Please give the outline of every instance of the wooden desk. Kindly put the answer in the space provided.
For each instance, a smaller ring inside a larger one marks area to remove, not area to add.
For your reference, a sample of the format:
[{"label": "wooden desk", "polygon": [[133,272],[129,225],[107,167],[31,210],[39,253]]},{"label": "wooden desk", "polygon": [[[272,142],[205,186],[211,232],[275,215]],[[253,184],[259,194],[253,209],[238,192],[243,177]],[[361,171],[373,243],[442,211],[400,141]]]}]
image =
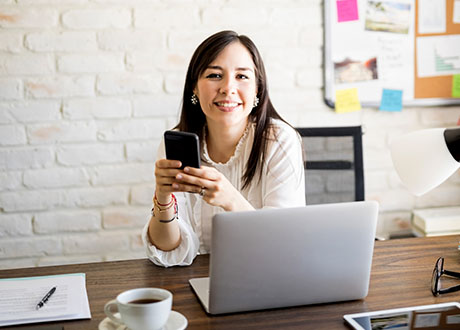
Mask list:
[{"label": "wooden desk", "polygon": [[198,256],[191,267],[175,267],[166,269],[154,266],[148,259],[34,268],[17,269],[0,271],[0,278],[46,275],[80,272],[86,273],[87,288],[92,316],[92,320],[82,320],[61,322],[65,329],[97,329],[98,325],[105,317],[103,309],[104,304],[123,290],[140,287],[163,287],[173,292],[173,309],[188,317],[189,329],[237,329],[241,328],[266,329],[348,329],[342,318],[344,314],[383,309],[455,301],[460,301],[460,292],[433,297],[430,290],[430,281],[435,262],[439,256],[445,256],[445,269],[460,271],[460,253],[457,249],[460,236],[447,236],[449,237],[411,238],[376,242],[373,261],[369,294],[364,300],[269,310],[218,316],[207,316],[188,283],[188,279],[195,277],[203,277],[208,275],[209,256]]}]

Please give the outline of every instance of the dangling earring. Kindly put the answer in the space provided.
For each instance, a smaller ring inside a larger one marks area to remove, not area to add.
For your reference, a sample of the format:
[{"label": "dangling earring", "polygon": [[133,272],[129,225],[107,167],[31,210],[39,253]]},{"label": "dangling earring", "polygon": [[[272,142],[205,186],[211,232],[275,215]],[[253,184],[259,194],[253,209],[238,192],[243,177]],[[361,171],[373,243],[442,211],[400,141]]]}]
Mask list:
[{"label": "dangling earring", "polygon": [[191,102],[194,106],[195,105],[198,103],[198,99],[196,95],[193,93],[191,97]]},{"label": "dangling earring", "polygon": [[257,107],[259,103],[259,98],[256,96],[254,100],[253,107]]}]

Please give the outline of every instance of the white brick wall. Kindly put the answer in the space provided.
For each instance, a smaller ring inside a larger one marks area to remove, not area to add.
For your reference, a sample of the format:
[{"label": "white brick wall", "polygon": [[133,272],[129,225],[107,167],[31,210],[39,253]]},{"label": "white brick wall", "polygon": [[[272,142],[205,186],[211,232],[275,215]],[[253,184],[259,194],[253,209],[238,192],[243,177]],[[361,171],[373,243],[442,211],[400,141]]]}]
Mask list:
[{"label": "white brick wall", "polygon": [[[144,257],[139,231],[148,219],[154,185],[153,170],[157,146],[164,130],[176,124],[187,65],[194,49],[204,38],[221,29],[233,29],[252,38],[259,47],[266,65],[272,99],[279,112],[295,126],[363,125],[366,197],[381,202],[379,232],[407,233],[410,213],[414,207],[460,205],[460,172],[424,197],[415,197],[404,189],[392,167],[387,145],[397,136],[414,128],[454,126],[460,116],[460,107],[436,108],[405,108],[402,113],[385,113],[372,109],[338,116],[324,104],[322,90],[322,0],[190,0],[186,1],[136,0],[0,0],[0,268],[36,266]],[[334,189],[334,182],[328,182],[330,188]]]}]

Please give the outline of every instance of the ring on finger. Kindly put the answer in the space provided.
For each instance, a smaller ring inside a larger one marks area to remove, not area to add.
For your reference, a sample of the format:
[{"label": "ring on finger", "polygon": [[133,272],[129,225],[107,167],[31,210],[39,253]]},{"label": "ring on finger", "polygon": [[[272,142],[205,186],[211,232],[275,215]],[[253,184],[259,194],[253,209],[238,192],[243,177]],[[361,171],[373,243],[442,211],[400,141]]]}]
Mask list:
[{"label": "ring on finger", "polygon": [[205,187],[201,187],[201,189],[199,193],[200,196],[203,197],[205,196],[206,188]]}]

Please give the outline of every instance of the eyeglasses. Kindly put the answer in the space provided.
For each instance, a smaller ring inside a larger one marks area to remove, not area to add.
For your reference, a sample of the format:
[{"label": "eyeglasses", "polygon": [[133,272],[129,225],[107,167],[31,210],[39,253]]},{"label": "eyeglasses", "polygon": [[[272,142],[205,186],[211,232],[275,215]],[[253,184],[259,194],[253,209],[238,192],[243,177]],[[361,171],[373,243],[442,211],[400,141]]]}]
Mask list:
[{"label": "eyeglasses", "polygon": [[446,270],[444,270],[444,258],[440,256],[436,262],[435,267],[433,271],[431,283],[431,289],[433,296],[437,296],[440,294],[450,293],[453,292],[460,291],[460,285],[453,286],[449,288],[443,289],[440,288],[440,280],[442,275],[446,275],[452,277],[460,279],[460,273]]}]

